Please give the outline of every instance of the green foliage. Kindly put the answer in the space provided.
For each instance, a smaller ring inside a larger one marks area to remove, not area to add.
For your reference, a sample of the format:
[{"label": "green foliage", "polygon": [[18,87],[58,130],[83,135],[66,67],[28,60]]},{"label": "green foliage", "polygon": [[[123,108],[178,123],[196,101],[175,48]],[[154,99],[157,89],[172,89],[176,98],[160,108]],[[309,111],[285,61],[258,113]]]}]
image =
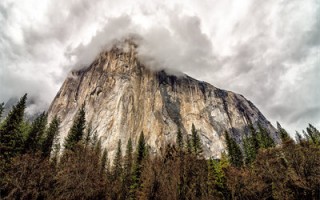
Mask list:
[{"label": "green foliage", "polygon": [[112,172],[113,172],[112,176],[113,174],[113,179],[116,180],[121,178],[122,170],[122,157],[121,144],[121,140],[118,141],[118,142],[116,154],[113,162],[113,167]]},{"label": "green foliage", "polygon": [[226,153],[222,153],[221,158],[220,160],[210,159],[208,162],[208,185],[209,191],[208,191],[210,196],[226,196],[225,193],[227,193],[227,189],[226,180],[225,170],[230,166]]},{"label": "green foliage", "polygon": [[282,141],[282,143],[284,143],[292,140],[289,135],[287,131],[283,128],[282,127],[278,121],[277,124],[277,129],[279,133],[280,137]]},{"label": "green foliage", "polygon": [[241,150],[239,146],[233,138],[232,139],[226,131],[225,133],[225,137],[227,146],[228,156],[231,163],[233,165],[237,167],[241,167],[243,164],[243,155]]},{"label": "green foliage", "polygon": [[40,150],[41,144],[41,140],[46,128],[47,120],[47,114],[44,112],[34,120],[31,126],[31,129],[24,144],[24,152],[28,152],[30,151],[34,153],[35,152],[39,150]]},{"label": "green foliage", "polygon": [[176,142],[179,149],[180,150],[184,149],[183,148],[183,144],[184,146],[183,141],[183,137],[180,127],[177,132],[177,135]]},{"label": "green foliage", "polygon": [[200,137],[194,125],[195,124],[192,124],[191,135],[191,142],[193,153],[198,156],[202,153],[202,150]]},{"label": "green foliage", "polygon": [[296,130],[296,134],[295,138],[297,143],[301,144],[303,141],[304,140],[301,134],[297,131]]},{"label": "green foliage", "polygon": [[4,103],[0,103],[0,123],[1,121],[2,116],[4,109]]},{"label": "green foliage", "polygon": [[249,136],[250,137],[246,136],[247,137],[243,138],[243,147],[245,158],[245,163],[246,165],[250,164],[254,161],[256,157],[257,151],[255,148],[253,140],[253,137]]},{"label": "green foliage", "polygon": [[79,110],[71,128],[65,141],[64,146],[66,150],[74,150],[75,145],[80,142],[83,138],[85,127],[86,122],[85,113],[85,105],[83,104]]},{"label": "green foliage", "polygon": [[275,146],[275,143],[266,130],[259,123],[258,126],[258,131],[256,131],[252,125],[249,128],[251,132],[250,136],[245,136],[245,138],[243,138],[243,149],[245,157],[244,162],[245,160],[245,164],[249,165],[250,164],[256,159],[256,155],[258,154],[259,149],[263,149],[270,148]]},{"label": "green foliage", "polygon": [[320,133],[313,125],[309,124],[309,125],[306,129],[308,135],[312,143],[317,144],[315,145],[320,145]]},{"label": "green foliage", "polygon": [[191,140],[189,135],[187,135],[186,144],[186,152],[189,154],[193,153],[192,152],[192,145]]},{"label": "green foliage", "polygon": [[[3,171],[3,159],[0,160],[0,186],[1,198],[6,199],[184,199],[310,199],[318,199],[320,192],[319,184],[320,180],[320,149],[317,140],[319,131],[310,124],[305,132],[308,140],[299,135],[300,144],[288,142],[275,147],[261,129],[254,132],[243,140],[243,149],[246,153],[246,141],[250,144],[256,158],[247,166],[239,167],[241,149],[234,139],[227,134],[225,136],[229,155],[222,153],[221,159],[213,159],[207,160],[192,153],[186,153],[187,149],[177,150],[174,145],[168,145],[165,151],[165,155],[151,157],[147,157],[147,145],[143,133],[140,135],[134,157],[131,139],[128,141],[122,175],[114,176],[116,166],[122,166],[116,164],[122,156],[121,149],[121,141],[118,142],[117,155],[111,170],[106,150],[101,155],[101,140],[96,142],[94,148],[86,148],[82,145],[78,145],[73,151],[68,151],[63,160],[57,162],[60,149],[57,137],[53,137],[52,159],[45,159],[36,153],[28,153],[14,157],[7,163],[7,167]],[[46,140],[56,134],[58,129],[58,121],[55,117],[46,131]]]},{"label": "green foliage", "polygon": [[131,178],[132,174],[133,158],[133,154],[132,156],[133,150],[132,141],[130,137],[129,139],[126,148],[126,153],[124,158],[123,177],[121,189],[122,191],[121,195],[121,199],[128,199],[129,195],[130,187],[132,183]]},{"label": "green foliage", "polygon": [[130,137],[129,139],[126,147],[126,154],[124,158],[124,172],[125,176],[131,174],[133,159],[132,155],[133,151],[132,141]]},{"label": "green foliage", "polygon": [[6,118],[0,130],[0,158],[6,160],[6,161],[12,157],[18,155],[23,149],[23,134],[21,130],[21,126],[23,122],[25,108],[26,106],[27,94],[24,95],[24,96],[20,98],[19,102],[14,106]]},{"label": "green foliage", "polygon": [[41,146],[42,151],[42,155],[45,157],[49,157],[51,152],[53,148],[54,143],[56,139],[57,138],[59,133],[60,119],[56,116],[55,116],[50,123],[48,128],[46,131],[45,138]]},{"label": "green foliage", "polygon": [[130,187],[130,195],[133,199],[136,195],[137,190],[141,187],[141,175],[143,168],[143,162],[146,156],[147,149],[143,131],[140,135],[139,138],[136,153],[135,163],[134,164],[132,176],[132,184]]},{"label": "green foliage", "polygon": [[259,133],[258,131],[257,136],[259,144],[259,148],[264,148],[264,149],[268,148],[273,147],[275,146],[275,142],[274,141],[269,134],[265,128],[264,128],[259,124],[258,123],[258,127]]}]

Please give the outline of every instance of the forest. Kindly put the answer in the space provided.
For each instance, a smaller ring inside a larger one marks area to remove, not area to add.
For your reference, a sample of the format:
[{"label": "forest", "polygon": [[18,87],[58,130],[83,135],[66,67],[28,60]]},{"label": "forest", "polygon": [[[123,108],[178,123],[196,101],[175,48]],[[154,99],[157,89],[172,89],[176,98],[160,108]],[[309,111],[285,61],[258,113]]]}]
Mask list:
[{"label": "forest", "polygon": [[121,140],[118,141],[116,155],[111,158],[101,144],[100,139],[86,120],[86,115],[84,105],[80,108],[76,116],[65,140],[59,145],[59,117],[54,117],[49,123],[45,112],[41,114],[31,122],[25,119],[27,95],[24,95],[6,116],[1,116],[5,105],[0,103],[0,199],[118,199],[122,200],[131,199],[162,199],[166,200],[217,199],[300,199],[320,199],[320,131],[310,123],[304,132],[296,132],[296,138],[291,138],[289,133],[278,123],[277,128],[280,137],[279,141],[275,141],[263,127],[259,126],[255,128],[251,125],[249,134],[243,137],[240,145],[228,132],[224,133],[227,150],[219,159],[215,158],[207,159],[203,156],[201,140],[196,127],[192,125],[190,133],[186,135],[178,130],[176,134],[176,141],[164,147],[161,153],[154,156],[150,151],[142,131],[136,144],[130,138],[123,153],[121,147]]}]

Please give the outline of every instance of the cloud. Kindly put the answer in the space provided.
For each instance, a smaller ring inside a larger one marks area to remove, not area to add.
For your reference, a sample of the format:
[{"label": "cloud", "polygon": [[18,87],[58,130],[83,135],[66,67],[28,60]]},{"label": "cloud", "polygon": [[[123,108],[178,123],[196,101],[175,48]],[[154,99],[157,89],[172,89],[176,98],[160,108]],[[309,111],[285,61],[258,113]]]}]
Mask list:
[{"label": "cloud", "polygon": [[20,96],[27,91],[41,109],[45,109],[53,98],[70,70],[85,67],[103,50],[110,49],[114,41],[134,35],[139,43],[138,56],[146,65],[155,70],[164,68],[175,74],[183,72],[219,87],[241,93],[257,105],[271,122],[279,121],[292,132],[304,128],[309,121],[320,128],[319,110],[320,106],[319,98],[320,62],[319,54],[320,40],[320,3],[316,0],[284,0],[256,1],[252,0],[238,1],[206,0],[200,1],[186,0],[183,4],[178,1],[146,2],[141,0],[133,2],[129,0],[114,1],[96,0],[91,1],[83,0],[68,1],[58,0],[44,0],[40,2],[35,0],[17,1],[4,0],[0,4],[0,89],[0,101],[6,101],[11,97]]}]

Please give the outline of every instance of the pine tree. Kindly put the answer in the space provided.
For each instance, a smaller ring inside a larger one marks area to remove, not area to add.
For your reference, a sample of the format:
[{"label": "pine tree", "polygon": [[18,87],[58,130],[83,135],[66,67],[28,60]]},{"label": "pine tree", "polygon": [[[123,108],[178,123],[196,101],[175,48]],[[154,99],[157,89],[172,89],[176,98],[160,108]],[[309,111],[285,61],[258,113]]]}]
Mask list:
[{"label": "pine tree", "polygon": [[264,128],[259,124],[258,123],[258,127],[259,131],[258,134],[259,148],[268,148],[273,147],[275,146],[275,142],[274,141],[268,133],[266,129]]},{"label": "pine tree", "polygon": [[132,141],[130,137],[129,139],[126,148],[126,153],[124,159],[123,176],[122,187],[122,191],[120,199],[128,199],[129,194],[128,193],[130,188],[131,182],[132,171],[133,159],[132,153],[133,153]]},{"label": "pine tree", "polygon": [[242,152],[239,146],[234,139],[230,137],[228,133],[226,131],[225,136],[227,147],[227,148],[229,159],[232,165],[236,166],[237,167],[241,167],[243,163],[243,157]]},{"label": "pine tree", "polygon": [[42,144],[42,155],[45,157],[49,157],[51,152],[53,148],[54,142],[57,137],[59,132],[60,120],[57,116],[55,116],[49,125],[49,126],[46,132],[46,136]]},{"label": "pine tree", "polygon": [[81,108],[79,110],[71,128],[65,141],[64,145],[65,149],[70,150],[74,150],[75,145],[83,139],[84,132],[85,128],[86,119],[85,118],[85,104],[83,104]]},{"label": "pine tree", "polygon": [[309,124],[309,125],[306,129],[307,133],[309,136],[312,142],[313,143],[317,145],[320,144],[320,133],[313,125]]},{"label": "pine tree", "polygon": [[[229,163],[226,154],[222,153],[221,155],[221,159],[220,160],[214,159],[211,158],[208,162],[208,188],[208,192],[211,197],[222,196],[220,195],[227,197],[226,193],[228,193],[227,189],[226,180],[226,176],[224,170],[229,167]],[[229,198],[224,198],[227,199]]]},{"label": "pine tree", "polygon": [[129,138],[126,148],[126,154],[124,160],[124,169],[125,179],[130,179],[128,178],[131,174],[133,161],[132,153],[133,153],[132,141],[131,138]]},{"label": "pine tree", "polygon": [[[184,146],[182,133],[180,128],[179,128],[177,133],[177,137],[176,142],[178,146],[179,154],[179,177],[178,194],[178,199],[180,200],[184,200],[185,198],[185,192],[186,188],[185,181],[185,161],[184,150],[183,148]],[[190,147],[190,154],[191,152],[191,144],[189,139],[186,140],[189,141]]]},{"label": "pine tree", "polygon": [[137,151],[136,162],[139,164],[141,164],[146,155],[146,151],[147,151],[145,140],[144,134],[142,131],[139,137]]},{"label": "pine tree", "polygon": [[177,132],[177,135],[176,142],[180,151],[183,149],[183,144],[184,146],[183,141],[183,137],[180,127]]},{"label": "pine tree", "polygon": [[113,179],[115,180],[119,180],[121,176],[122,172],[122,157],[121,144],[121,140],[119,140],[118,143],[117,147],[117,151],[113,162]]},{"label": "pine tree", "polygon": [[250,133],[251,131],[251,136],[252,144],[254,148],[255,153],[256,155],[260,147],[260,143],[258,138],[258,134],[255,129],[253,125],[251,125],[253,124],[249,125]]},{"label": "pine tree", "polygon": [[244,160],[246,165],[248,165],[252,163],[256,158],[257,153],[256,149],[254,145],[253,138],[252,136],[245,136],[247,137],[243,138],[243,147],[245,158]]},{"label": "pine tree", "polygon": [[40,143],[46,129],[47,119],[47,115],[44,111],[41,115],[36,118],[32,124],[30,132],[29,132],[26,140],[24,146],[24,152],[33,152],[33,153],[41,149],[41,143]]},{"label": "pine tree", "polygon": [[131,190],[130,189],[131,198],[135,198],[136,196],[136,192],[141,186],[141,175],[143,167],[143,161],[146,156],[146,150],[147,152],[145,140],[143,132],[142,131],[139,137],[138,144],[136,152],[136,156],[134,165],[133,170],[132,180],[132,184],[130,188]]},{"label": "pine tree", "polygon": [[192,132],[191,138],[193,153],[198,156],[199,155],[202,153],[202,150],[200,138],[198,133],[193,123],[192,125],[191,134]]},{"label": "pine tree", "polygon": [[186,144],[186,152],[189,154],[193,153],[192,152],[192,145],[191,140],[189,135],[187,135]]},{"label": "pine tree", "polygon": [[2,114],[4,110],[4,103],[1,103],[0,106],[0,121],[1,123]]},{"label": "pine tree", "polygon": [[293,142],[288,133],[284,128],[283,129],[278,121],[277,124],[277,128],[280,135],[280,137],[282,141],[282,143],[286,142],[291,141]]},{"label": "pine tree", "polygon": [[26,106],[27,94],[24,95],[24,96],[20,98],[19,102],[14,106],[6,118],[0,130],[0,159],[3,159],[7,161],[12,157],[20,153],[23,149],[23,136],[20,127],[23,122],[25,108]]},{"label": "pine tree", "polygon": [[296,137],[296,141],[299,145],[300,144],[303,142],[303,138],[301,134],[297,131],[296,130],[296,135],[295,139]]}]

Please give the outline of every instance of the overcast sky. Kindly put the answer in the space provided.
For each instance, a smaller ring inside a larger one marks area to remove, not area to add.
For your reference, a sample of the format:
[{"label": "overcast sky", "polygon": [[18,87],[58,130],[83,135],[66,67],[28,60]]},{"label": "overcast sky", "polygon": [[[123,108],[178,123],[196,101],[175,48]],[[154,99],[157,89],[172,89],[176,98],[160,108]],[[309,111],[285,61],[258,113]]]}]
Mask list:
[{"label": "overcast sky", "polygon": [[0,5],[0,102],[5,102],[11,97],[20,96],[27,92],[41,109],[46,109],[54,97],[70,70],[81,68],[88,65],[100,51],[110,48],[112,42],[130,36],[139,37],[139,56],[150,68],[157,69],[165,68],[173,72],[183,72],[198,79],[206,81],[218,87],[242,94],[254,103],[274,125],[277,120],[286,128],[292,132],[303,129],[309,122],[320,128],[320,0],[314,0],[194,0],[175,1],[171,0],[153,1],[111,0],[1,0]]}]

